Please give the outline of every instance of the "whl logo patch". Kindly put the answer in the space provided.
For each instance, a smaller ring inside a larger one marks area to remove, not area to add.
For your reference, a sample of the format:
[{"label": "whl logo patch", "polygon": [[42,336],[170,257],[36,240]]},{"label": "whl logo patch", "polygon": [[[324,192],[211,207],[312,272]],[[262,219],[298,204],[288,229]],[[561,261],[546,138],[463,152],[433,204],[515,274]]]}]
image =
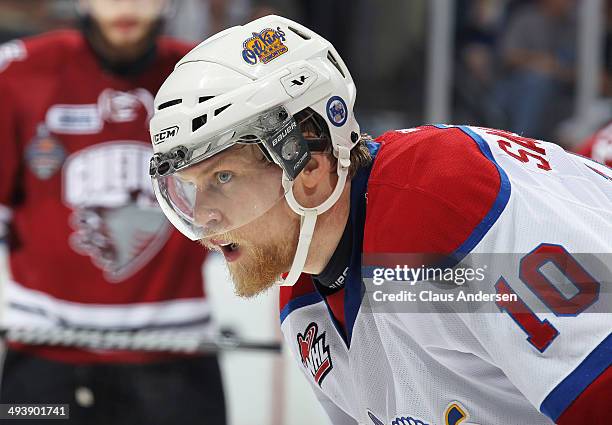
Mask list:
[{"label": "whl logo patch", "polygon": [[312,322],[308,326],[303,334],[298,333],[297,337],[298,349],[303,365],[312,375],[316,383],[321,386],[322,382],[333,367],[329,350],[329,346],[325,342],[325,332],[318,336],[318,327],[316,323]]}]

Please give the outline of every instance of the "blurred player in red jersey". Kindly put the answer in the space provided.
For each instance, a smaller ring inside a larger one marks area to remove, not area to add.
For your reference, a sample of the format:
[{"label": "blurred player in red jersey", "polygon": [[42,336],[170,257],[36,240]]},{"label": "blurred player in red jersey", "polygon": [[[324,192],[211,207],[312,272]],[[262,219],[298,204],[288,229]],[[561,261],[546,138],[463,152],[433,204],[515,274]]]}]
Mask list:
[{"label": "blurred player in red jersey", "polygon": [[610,167],[612,167],[612,121],[611,121],[586,140],[583,145],[580,146],[577,151],[580,154],[593,159]]},{"label": "blurred player in red jersey", "polygon": [[[153,111],[153,97],[163,80],[190,46],[160,36],[164,18],[174,4],[165,0],[79,0],[82,29],[60,31],[0,45],[0,93],[4,94],[0,109],[0,141],[5,160],[0,177],[0,202],[7,229],[6,240],[9,247],[10,279],[3,288],[7,304],[2,326],[15,327],[85,328],[95,330],[150,330],[210,332],[211,315],[204,291],[201,270],[205,254],[174,230],[156,204],[147,173],[151,151],[147,126]],[[9,343],[4,362],[0,403],[70,403],[70,424],[225,424],[225,409],[219,367],[215,356],[183,356],[157,353],[87,350]]]}]

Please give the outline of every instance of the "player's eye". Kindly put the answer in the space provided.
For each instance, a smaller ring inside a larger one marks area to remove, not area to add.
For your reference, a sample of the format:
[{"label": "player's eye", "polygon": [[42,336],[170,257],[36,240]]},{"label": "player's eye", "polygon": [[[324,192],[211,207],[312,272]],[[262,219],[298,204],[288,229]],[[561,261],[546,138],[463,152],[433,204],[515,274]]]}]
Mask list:
[{"label": "player's eye", "polygon": [[217,182],[221,184],[225,184],[229,182],[233,176],[232,172],[226,171],[221,171],[216,173],[216,178]]}]

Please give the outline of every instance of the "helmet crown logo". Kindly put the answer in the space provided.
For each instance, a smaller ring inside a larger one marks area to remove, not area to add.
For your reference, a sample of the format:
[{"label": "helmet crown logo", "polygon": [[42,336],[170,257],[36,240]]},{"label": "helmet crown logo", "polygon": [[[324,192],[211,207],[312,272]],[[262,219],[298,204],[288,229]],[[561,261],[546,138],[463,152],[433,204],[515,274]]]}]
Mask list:
[{"label": "helmet crown logo", "polygon": [[259,61],[266,64],[289,51],[288,47],[283,43],[286,39],[285,32],[278,26],[276,30],[269,28],[264,29],[258,33],[252,33],[252,36],[243,42],[242,58],[250,65],[255,65]]}]

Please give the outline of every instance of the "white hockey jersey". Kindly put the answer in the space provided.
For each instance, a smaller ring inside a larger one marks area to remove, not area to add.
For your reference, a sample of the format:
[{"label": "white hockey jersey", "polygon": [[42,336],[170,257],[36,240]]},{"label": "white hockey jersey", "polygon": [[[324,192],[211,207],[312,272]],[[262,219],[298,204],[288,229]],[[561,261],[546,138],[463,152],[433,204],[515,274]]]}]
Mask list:
[{"label": "white hockey jersey", "polygon": [[[553,145],[497,130],[460,126],[427,126],[414,129],[389,132],[370,145],[375,158],[371,169],[361,171],[352,181],[350,219],[341,245],[350,240],[351,249],[335,254],[328,266],[340,271],[323,285],[319,277],[304,275],[294,287],[280,288],[281,328],[288,346],[335,424],[434,425],[503,424],[524,425],[580,423],[597,424],[612,423],[608,403],[612,394],[612,316],[610,312],[612,277],[612,170]],[[429,276],[426,264],[419,267],[414,259],[429,258],[430,254],[444,254],[440,275]]]}]

